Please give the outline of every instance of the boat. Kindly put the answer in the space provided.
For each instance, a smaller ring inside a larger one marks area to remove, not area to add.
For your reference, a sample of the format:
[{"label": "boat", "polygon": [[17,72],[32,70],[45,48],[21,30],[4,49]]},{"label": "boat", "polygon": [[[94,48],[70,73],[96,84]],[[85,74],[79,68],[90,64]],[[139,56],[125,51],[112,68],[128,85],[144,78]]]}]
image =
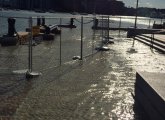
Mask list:
[{"label": "boat", "polygon": [[47,11],[50,13],[55,13],[57,11],[51,10]]},{"label": "boat", "polygon": [[80,15],[88,15],[88,13],[80,13]]},{"label": "boat", "polygon": [[38,10],[35,10],[36,13],[45,13],[47,11],[36,9]]}]

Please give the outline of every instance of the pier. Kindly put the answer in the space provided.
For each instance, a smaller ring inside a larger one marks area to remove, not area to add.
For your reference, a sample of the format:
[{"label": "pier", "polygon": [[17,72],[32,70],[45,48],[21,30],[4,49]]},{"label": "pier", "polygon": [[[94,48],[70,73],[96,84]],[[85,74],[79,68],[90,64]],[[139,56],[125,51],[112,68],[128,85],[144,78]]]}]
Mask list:
[{"label": "pier", "polygon": [[134,38],[134,39],[143,43],[149,46],[151,47],[149,48],[153,48],[163,53],[165,53],[165,35],[157,34],[142,34],[140,35],[136,35]]},{"label": "pier", "polygon": [[148,115],[150,120],[164,120],[165,118],[165,92],[164,94],[165,88],[165,73],[160,73],[144,72],[140,71],[142,72],[137,72],[136,76],[135,91],[135,100],[140,103],[141,107],[143,107]]}]

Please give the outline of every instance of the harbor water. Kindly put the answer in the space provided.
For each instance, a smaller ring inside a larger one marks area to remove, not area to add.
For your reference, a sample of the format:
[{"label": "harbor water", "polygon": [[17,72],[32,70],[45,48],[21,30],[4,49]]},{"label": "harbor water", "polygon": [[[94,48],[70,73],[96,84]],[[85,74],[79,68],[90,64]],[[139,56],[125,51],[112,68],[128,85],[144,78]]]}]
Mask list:
[{"label": "harbor water", "polygon": [[[114,38],[114,44],[105,45],[111,50],[105,52],[97,51],[94,49],[101,44],[103,30],[92,30],[91,28],[93,24],[91,21],[93,17],[87,17],[84,19],[83,34],[83,55],[84,57],[82,61],[76,60],[77,61],[72,60],[73,56],[80,56],[81,30],[81,22],[80,15],[76,15],[75,24],[78,27],[74,29],[62,28],[62,35],[55,35],[55,40],[51,41],[43,41],[39,44],[33,47],[33,70],[42,73],[42,75],[31,80],[27,80],[24,74],[16,74],[18,70],[26,71],[28,68],[28,45],[21,45],[6,47],[0,47],[0,118],[10,117],[8,119],[21,120],[145,120],[148,118],[144,111],[139,104],[134,101],[132,94],[134,91],[134,85],[137,71],[159,72],[163,73],[165,69],[164,55],[157,51],[137,41],[135,41],[131,38],[126,38],[127,32],[123,31],[110,31],[110,36]],[[16,17],[16,31],[25,31],[25,29],[29,27],[27,18],[30,16],[43,16],[47,17],[46,22],[47,25],[52,24],[60,24],[60,18],[62,18],[62,24],[66,24],[69,23],[70,17],[75,17],[73,15],[61,13],[38,13],[26,11],[1,11],[1,16],[6,16],[6,18],[0,18],[0,31],[1,35],[7,33],[7,17]],[[123,26],[133,26],[133,20],[124,21]],[[147,22],[139,23],[139,27],[148,27],[148,20]],[[114,22],[119,22],[119,19],[110,19]],[[34,19],[32,24],[36,25],[36,19]],[[156,22],[162,22],[158,18]],[[53,19],[49,17],[58,17]],[[60,43],[62,49],[60,50]],[[61,59],[60,56],[60,51],[61,53]]]}]

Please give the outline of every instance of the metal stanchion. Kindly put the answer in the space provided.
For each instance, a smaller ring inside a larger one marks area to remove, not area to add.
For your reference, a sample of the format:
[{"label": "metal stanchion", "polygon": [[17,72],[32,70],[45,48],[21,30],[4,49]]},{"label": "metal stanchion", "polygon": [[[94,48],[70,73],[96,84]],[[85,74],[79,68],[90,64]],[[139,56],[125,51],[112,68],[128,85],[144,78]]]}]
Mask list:
[{"label": "metal stanchion", "polygon": [[[108,26],[103,26],[105,25],[104,20],[104,16],[102,16],[102,29],[101,33],[102,37],[101,45],[95,48],[97,51],[109,51],[110,49],[108,47],[104,46],[103,42],[105,41],[103,40],[104,38],[107,39],[106,37],[108,36],[104,36],[104,30],[102,30]],[[107,17],[106,18],[107,20]],[[106,20],[106,22],[107,22],[107,21]],[[109,23],[108,22],[108,24],[109,24]],[[109,31],[109,30],[108,29],[108,31]],[[109,39],[109,38],[108,37],[108,39]]]},{"label": "metal stanchion", "polygon": [[138,9],[138,6],[139,0],[137,0],[136,6],[135,19],[135,23],[134,27],[136,30],[137,26],[137,19],[138,11],[137,13]]},{"label": "metal stanchion", "polygon": [[[62,63],[62,35],[60,33],[60,67]],[[62,19],[60,18],[60,27],[61,25],[62,23]],[[60,32],[61,31],[61,27],[60,28]]]},{"label": "metal stanchion", "polygon": [[32,39],[33,41],[32,29],[33,21],[31,16],[29,19],[29,26],[30,30],[29,35],[29,51],[28,55],[29,53],[28,64],[28,71],[26,73],[26,78],[31,78],[36,77],[40,75],[41,75],[41,73],[33,72],[32,66],[33,68],[32,63],[33,65],[32,61],[33,59],[32,55],[33,57],[32,52],[33,54],[32,47]]},{"label": "metal stanchion", "polygon": [[103,21],[104,19],[102,15],[102,31],[101,32],[102,36],[101,47],[103,46],[103,36],[104,38],[103,34],[104,34],[103,28],[104,26]]},{"label": "metal stanchion", "polygon": [[[92,45],[92,56],[93,58],[94,50],[94,44],[95,36],[96,32],[94,28],[93,30],[93,34]],[[94,18],[94,22],[96,19],[96,15]]]},{"label": "metal stanchion", "polygon": [[81,18],[81,54],[80,57],[81,55],[80,60],[83,60],[83,15]]},{"label": "metal stanchion", "polygon": [[119,36],[120,38],[121,29],[120,31],[121,25],[121,18],[120,16],[119,27]]},{"label": "metal stanchion", "polygon": [[110,24],[109,26],[110,22],[110,19],[108,15],[108,41],[110,37],[109,33],[110,31]]},{"label": "metal stanchion", "polygon": [[150,26],[151,22],[151,19],[149,19],[149,27],[147,28],[150,28],[151,24]]},{"label": "metal stanchion", "polygon": [[161,18],[161,24],[163,24],[163,18]]},{"label": "metal stanchion", "polygon": [[29,18],[29,26],[30,30],[29,35],[29,46],[28,44],[29,51],[28,56],[29,54],[28,60],[29,64],[28,65],[28,71],[31,72],[32,72],[32,38],[33,40],[32,33],[32,23],[33,25],[32,21],[33,23],[32,18]]},{"label": "metal stanchion", "polygon": [[151,36],[151,47],[153,50],[154,42],[154,33],[152,33]]},{"label": "metal stanchion", "polygon": [[[81,60],[82,62],[83,58],[83,23],[84,25],[83,20],[83,15],[81,18],[81,37],[80,50],[81,48],[80,52],[80,56],[73,56],[73,58],[71,59],[76,60]],[[81,62],[81,64],[82,64],[82,63]]]}]

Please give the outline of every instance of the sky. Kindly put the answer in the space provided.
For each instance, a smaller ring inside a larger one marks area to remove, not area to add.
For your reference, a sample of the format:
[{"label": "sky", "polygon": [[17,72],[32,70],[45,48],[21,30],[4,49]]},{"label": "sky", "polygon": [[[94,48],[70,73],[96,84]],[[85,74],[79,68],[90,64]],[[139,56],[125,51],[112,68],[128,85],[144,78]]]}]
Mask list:
[{"label": "sky", "polygon": [[[139,0],[139,7],[144,7],[157,8],[161,8],[165,9],[165,0]],[[118,1],[123,1],[125,4],[125,6],[135,7],[136,5],[137,0],[120,0]]]}]

